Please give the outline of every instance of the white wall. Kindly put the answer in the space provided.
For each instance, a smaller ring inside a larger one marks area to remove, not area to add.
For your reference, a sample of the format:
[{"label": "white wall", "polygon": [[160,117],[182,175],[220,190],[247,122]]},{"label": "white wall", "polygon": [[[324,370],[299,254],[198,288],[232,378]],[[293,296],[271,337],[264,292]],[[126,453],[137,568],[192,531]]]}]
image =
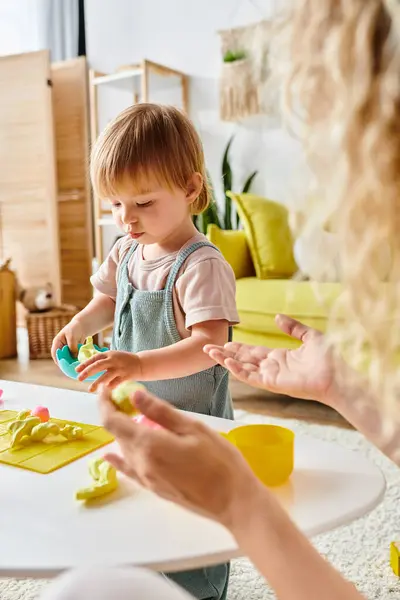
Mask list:
[{"label": "white wall", "polygon": [[[274,0],[215,0],[100,0],[86,0],[87,42],[87,53],[91,66],[101,71],[111,71],[123,64],[136,62],[146,58],[186,72],[190,77],[190,114],[202,136],[208,165],[215,187],[220,189],[220,166],[224,149],[229,136],[234,132],[236,136],[231,153],[235,188],[240,188],[251,171],[258,168],[259,174],[254,183],[253,190],[273,199],[287,204],[295,201],[296,185],[302,172],[301,154],[298,144],[283,131],[278,123],[264,117],[253,118],[238,124],[222,123],[219,118],[218,89],[218,78],[221,61],[218,30],[254,22],[270,15],[274,10]],[[107,120],[112,117],[114,107],[106,101],[105,111]]]},{"label": "white wall", "polygon": [[40,27],[38,10],[37,9],[39,0],[0,0],[0,56],[23,53],[40,49]]}]

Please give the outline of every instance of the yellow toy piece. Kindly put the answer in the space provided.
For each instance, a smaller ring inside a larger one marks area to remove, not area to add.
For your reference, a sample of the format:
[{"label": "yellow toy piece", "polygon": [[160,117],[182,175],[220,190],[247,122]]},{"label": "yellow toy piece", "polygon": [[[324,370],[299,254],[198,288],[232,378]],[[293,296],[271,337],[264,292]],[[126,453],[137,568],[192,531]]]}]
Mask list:
[{"label": "yellow toy piece", "polygon": [[20,422],[25,420],[29,417],[31,416],[31,411],[27,409],[26,410],[20,411],[16,416],[14,420],[8,425],[7,430],[8,432],[12,433],[20,426]]},{"label": "yellow toy piece", "polygon": [[144,386],[138,383],[134,382],[123,382],[112,391],[111,398],[118,408],[118,409],[127,414],[137,414],[138,412],[134,407],[131,400],[132,396],[136,391],[141,390],[145,390]]},{"label": "yellow toy piece", "polygon": [[399,578],[400,574],[400,542],[391,542],[390,551],[390,564],[393,571]]},{"label": "yellow toy piece", "polygon": [[17,414],[16,419],[18,421],[24,420],[30,416],[31,416],[31,410],[27,409],[21,411]]},{"label": "yellow toy piece", "polygon": [[[27,446],[33,443],[43,442],[48,435],[57,436],[62,435],[66,440],[70,441],[81,440],[85,436],[81,427],[65,423],[61,426],[56,423],[49,421],[42,423],[39,417],[34,417],[30,416],[22,420],[15,420],[9,424],[8,431],[13,435],[10,448],[18,445]],[[26,413],[18,413],[21,415]]]},{"label": "yellow toy piece", "polygon": [[83,432],[82,428],[81,428],[77,426],[73,426],[69,424],[65,424],[63,428],[58,432],[68,440],[77,440],[82,439],[84,435]]},{"label": "yellow toy piece", "polygon": [[95,346],[94,348],[93,338],[89,336],[89,337],[86,338],[85,344],[82,345],[79,350],[77,358],[80,363],[82,363],[86,361],[95,355],[101,353],[100,351],[96,350]]},{"label": "yellow toy piece", "polygon": [[40,419],[37,417],[29,417],[22,421],[17,421],[17,425],[13,432],[12,438],[11,442],[10,447],[14,447],[19,444],[24,437],[30,435],[33,428],[41,423]]},{"label": "yellow toy piece", "polygon": [[[58,427],[60,431],[69,426],[64,433],[72,432],[72,437],[79,438],[83,435],[83,439],[74,439],[70,440],[60,434],[55,435],[56,429],[47,424],[43,431],[47,431],[48,436],[43,441],[33,442],[30,435],[23,435],[16,448],[10,447],[14,431],[10,432],[8,430],[11,423],[16,423],[10,429],[21,427],[22,422],[17,422],[18,411],[6,410],[0,410],[0,464],[32,471],[41,474],[51,473],[100,448],[114,441],[113,436],[103,428],[96,425],[66,420],[61,420],[53,417],[49,422]],[[39,435],[40,428],[36,429],[40,422],[36,422],[31,431],[35,430],[35,438]]]},{"label": "yellow toy piece", "polygon": [[94,481],[93,485],[81,489],[76,492],[76,499],[85,501],[95,499],[110,493],[116,490],[118,486],[118,481],[116,469],[101,457],[90,462],[89,467],[89,472]]},{"label": "yellow toy piece", "polygon": [[33,428],[30,434],[21,439],[21,444],[26,445],[30,443],[38,442],[42,441],[49,435],[57,436],[60,432],[60,428],[57,424],[50,422],[42,423],[42,422]]}]

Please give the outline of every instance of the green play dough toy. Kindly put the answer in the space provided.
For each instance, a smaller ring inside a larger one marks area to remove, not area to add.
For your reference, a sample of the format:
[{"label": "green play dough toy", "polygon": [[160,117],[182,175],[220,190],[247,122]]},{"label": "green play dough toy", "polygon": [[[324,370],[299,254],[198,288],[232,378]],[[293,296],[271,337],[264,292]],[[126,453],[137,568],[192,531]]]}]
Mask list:
[{"label": "green play dough toy", "polygon": [[134,407],[131,400],[132,396],[136,391],[141,390],[145,390],[144,386],[138,383],[134,382],[124,382],[113,390],[111,396],[113,401],[121,411],[130,414],[136,414],[138,411]]},{"label": "green play dough toy", "polygon": [[95,347],[93,343],[93,338],[89,336],[89,337],[86,338],[85,344],[82,345],[79,350],[77,359],[81,363],[85,362],[86,361],[96,354],[100,353]]}]

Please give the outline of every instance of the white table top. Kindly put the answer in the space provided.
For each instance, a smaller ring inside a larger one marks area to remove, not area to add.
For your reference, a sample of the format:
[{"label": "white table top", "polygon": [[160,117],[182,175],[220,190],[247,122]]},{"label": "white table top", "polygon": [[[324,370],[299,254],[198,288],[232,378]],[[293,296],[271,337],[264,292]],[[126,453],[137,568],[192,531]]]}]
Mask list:
[{"label": "white table top", "polygon": [[[221,526],[158,498],[121,476],[121,485],[113,500],[104,500],[89,508],[73,499],[75,491],[89,482],[88,462],[91,457],[104,453],[102,449],[50,474],[44,475],[0,464],[0,577],[51,577],[64,570],[75,566],[131,564],[164,571],[184,570],[226,561],[241,554],[231,535]],[[297,436],[295,451],[295,469],[289,483],[275,491],[295,522],[308,535],[313,535],[343,524],[361,516],[378,504],[385,490],[385,481],[380,470],[359,453],[349,451],[333,444]],[[85,393],[4,381],[0,381],[6,409],[32,408],[39,404],[48,406],[53,417],[100,424],[95,395]],[[199,417],[217,430],[226,431],[234,427],[233,423],[215,418]]]}]

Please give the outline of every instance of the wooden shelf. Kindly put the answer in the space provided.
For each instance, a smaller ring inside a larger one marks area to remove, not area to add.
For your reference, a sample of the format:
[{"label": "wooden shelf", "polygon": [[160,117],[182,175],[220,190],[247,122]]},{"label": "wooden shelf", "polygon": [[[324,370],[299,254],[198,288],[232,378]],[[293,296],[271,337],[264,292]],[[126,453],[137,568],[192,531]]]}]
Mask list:
[{"label": "wooden shelf", "polygon": [[139,66],[128,70],[122,70],[115,73],[109,75],[95,76],[92,80],[92,84],[96,86],[107,83],[111,83],[117,81],[128,79],[135,77],[142,76],[143,74],[143,68]]}]

